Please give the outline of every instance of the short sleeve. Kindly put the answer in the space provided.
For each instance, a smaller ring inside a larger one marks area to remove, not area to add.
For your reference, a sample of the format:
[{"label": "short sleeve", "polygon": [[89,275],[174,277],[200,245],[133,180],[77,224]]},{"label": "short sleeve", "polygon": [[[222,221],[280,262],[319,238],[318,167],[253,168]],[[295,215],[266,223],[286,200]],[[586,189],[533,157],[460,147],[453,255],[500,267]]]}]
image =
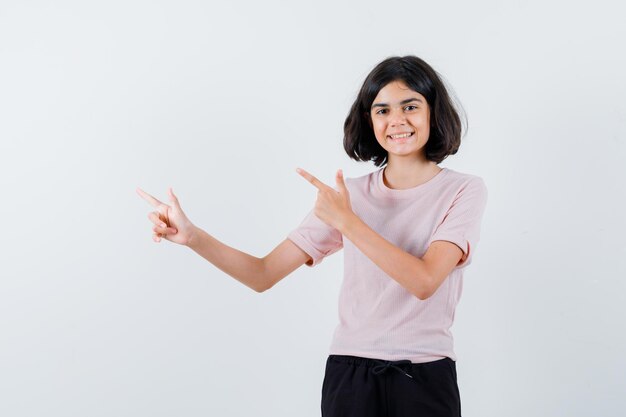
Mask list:
[{"label": "short sleeve", "polygon": [[476,250],[480,237],[481,223],[487,200],[488,192],[484,181],[478,176],[473,179],[460,189],[440,224],[439,224],[428,242],[427,247],[433,242],[437,240],[442,240],[452,242],[461,248],[464,255],[455,268],[455,269],[467,267],[472,262],[472,256]]},{"label": "short sleeve", "polygon": [[314,214],[314,210],[311,210],[298,227],[290,232],[287,237],[310,256],[312,260],[308,261],[305,265],[312,267],[320,263],[325,257],[334,253],[343,248],[343,236],[338,230],[328,225],[321,220]]}]

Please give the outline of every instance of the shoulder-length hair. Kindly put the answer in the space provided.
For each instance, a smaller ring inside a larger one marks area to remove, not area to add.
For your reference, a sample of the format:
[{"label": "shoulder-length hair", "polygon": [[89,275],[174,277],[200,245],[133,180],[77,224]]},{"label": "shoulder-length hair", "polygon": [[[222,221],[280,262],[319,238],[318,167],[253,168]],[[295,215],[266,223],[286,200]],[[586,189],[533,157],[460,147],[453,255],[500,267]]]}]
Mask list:
[{"label": "shoulder-length hair", "polygon": [[372,128],[370,111],[373,101],[381,89],[391,82],[396,81],[402,81],[411,89],[425,97],[430,108],[430,135],[424,149],[426,158],[438,164],[448,156],[456,153],[460,145],[462,129],[461,121],[455,105],[439,74],[426,62],[415,56],[405,56],[401,57],[390,57],[381,62],[368,74],[344,123],[344,148],[350,158],[359,161],[368,161],[373,160],[377,167],[387,163],[388,153],[377,141]]}]

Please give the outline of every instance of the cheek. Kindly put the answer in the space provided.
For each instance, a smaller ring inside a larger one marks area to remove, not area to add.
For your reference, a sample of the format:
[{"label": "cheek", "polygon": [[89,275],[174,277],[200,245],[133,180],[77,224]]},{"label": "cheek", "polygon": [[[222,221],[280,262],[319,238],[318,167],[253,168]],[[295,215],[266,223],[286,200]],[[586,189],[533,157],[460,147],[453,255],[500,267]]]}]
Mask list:
[{"label": "cheek", "polygon": [[422,135],[427,133],[429,132],[430,124],[428,118],[423,116],[421,116],[412,120],[411,123]]},{"label": "cheek", "polygon": [[422,114],[418,115],[416,115],[416,116],[413,120],[414,124],[423,128],[429,126],[429,119],[428,115]]},{"label": "cheek", "polygon": [[386,129],[386,125],[384,122],[378,121],[373,121],[372,124],[374,132],[376,137],[380,137],[384,136],[384,133]]}]

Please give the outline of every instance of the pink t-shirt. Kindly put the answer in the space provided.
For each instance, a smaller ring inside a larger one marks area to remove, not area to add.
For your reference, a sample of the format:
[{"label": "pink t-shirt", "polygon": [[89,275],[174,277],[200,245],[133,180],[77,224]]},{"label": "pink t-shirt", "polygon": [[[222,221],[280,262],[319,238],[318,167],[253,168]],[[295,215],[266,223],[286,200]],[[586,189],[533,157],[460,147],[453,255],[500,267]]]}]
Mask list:
[{"label": "pink t-shirt", "polygon": [[358,356],[386,360],[408,359],[415,363],[427,362],[449,357],[456,361],[450,329],[454,321],[455,309],[461,296],[463,281],[463,268],[470,264],[479,240],[481,222],[487,199],[487,189],[482,178],[445,168],[427,182],[410,189],[398,190],[387,187],[382,178],[384,167],[361,177],[345,179],[354,213],[366,224],[388,241],[415,256],[422,258],[433,240],[444,240],[453,242],[463,250],[465,261],[460,262],[431,297],[421,301],[389,276],[338,231],[321,221],[311,210],[299,226],[286,236],[313,258],[305,264],[312,268],[328,256],[344,248],[344,277],[339,298],[339,319],[330,348],[330,354]]}]

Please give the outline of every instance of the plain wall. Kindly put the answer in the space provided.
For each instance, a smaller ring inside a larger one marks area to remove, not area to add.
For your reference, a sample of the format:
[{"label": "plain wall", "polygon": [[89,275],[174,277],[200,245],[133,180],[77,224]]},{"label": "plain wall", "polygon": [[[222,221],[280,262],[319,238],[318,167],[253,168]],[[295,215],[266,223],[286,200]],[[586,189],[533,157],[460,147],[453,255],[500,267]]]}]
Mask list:
[{"label": "plain wall", "polygon": [[342,251],[313,268],[303,266],[266,293],[256,294],[183,246],[151,240],[150,206],[135,193],[136,186],[166,201],[167,186],[172,186],[190,220],[223,242],[258,257],[266,256],[313,209],[317,190],[294,171],[299,165],[330,185],[338,168],[349,178],[377,170],[373,163],[356,163],[342,151],[343,122],[365,76],[378,62],[391,55],[416,54],[431,64],[448,82],[467,113],[469,129],[458,152],[440,165],[483,177],[490,192],[480,240],[472,265],[465,270],[464,291],[453,328],[463,414],[470,417],[574,416],[622,416],[624,407],[626,281],[625,211],[626,103],[623,7],[617,2],[457,2],[378,1],[326,2],[249,1],[225,2],[127,0],[102,2],[0,1],[0,258],[0,416],[318,416],[324,367],[337,317],[337,298],[343,270]]}]

